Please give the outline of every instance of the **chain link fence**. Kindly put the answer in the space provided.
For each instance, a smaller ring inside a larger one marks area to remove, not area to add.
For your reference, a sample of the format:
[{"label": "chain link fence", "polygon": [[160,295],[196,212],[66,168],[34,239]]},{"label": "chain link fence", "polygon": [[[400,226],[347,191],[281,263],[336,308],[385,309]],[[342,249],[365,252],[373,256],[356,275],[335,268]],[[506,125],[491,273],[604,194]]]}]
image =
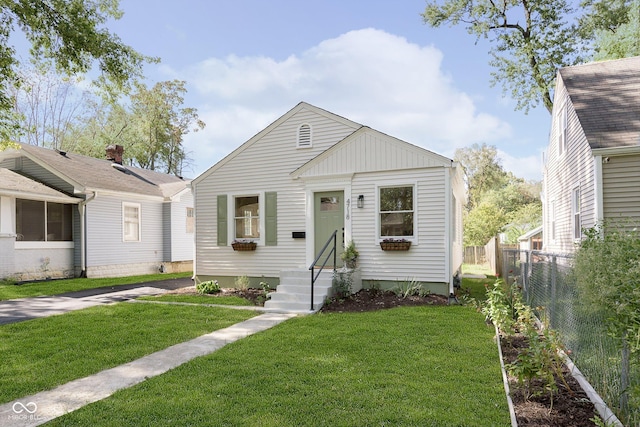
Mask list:
[{"label": "chain link fence", "polygon": [[597,392],[625,425],[640,426],[640,408],[637,401],[629,400],[629,391],[640,388],[640,363],[629,363],[628,355],[620,341],[609,335],[607,329],[607,319],[603,312],[583,302],[578,294],[571,266],[572,257],[568,255],[505,249],[503,253],[503,273],[505,281],[510,285],[514,283],[522,287],[524,298],[528,305],[534,308],[541,320],[547,321],[550,327],[559,333],[570,357]]}]

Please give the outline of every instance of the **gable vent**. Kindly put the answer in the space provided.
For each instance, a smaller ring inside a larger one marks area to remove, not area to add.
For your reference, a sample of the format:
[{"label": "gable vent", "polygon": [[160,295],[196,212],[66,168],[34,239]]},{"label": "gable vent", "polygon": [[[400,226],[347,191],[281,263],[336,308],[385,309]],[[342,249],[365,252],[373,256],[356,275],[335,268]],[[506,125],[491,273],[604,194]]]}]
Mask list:
[{"label": "gable vent", "polygon": [[302,148],[307,148],[312,146],[312,137],[311,126],[308,124],[302,124],[298,129],[297,147]]}]

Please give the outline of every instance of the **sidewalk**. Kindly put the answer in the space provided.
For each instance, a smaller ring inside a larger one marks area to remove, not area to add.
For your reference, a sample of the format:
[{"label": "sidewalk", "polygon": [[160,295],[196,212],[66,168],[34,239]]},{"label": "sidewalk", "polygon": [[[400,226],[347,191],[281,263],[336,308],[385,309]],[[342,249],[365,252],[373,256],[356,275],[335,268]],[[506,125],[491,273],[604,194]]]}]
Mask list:
[{"label": "sidewalk", "polygon": [[75,380],[49,391],[42,392],[0,405],[0,425],[15,426],[37,426],[88,404],[104,399],[120,389],[127,388],[168,371],[197,357],[209,354],[236,340],[270,328],[295,316],[294,314],[266,313],[237,324],[164,349],[123,365],[97,373],[88,377]]},{"label": "sidewalk", "polygon": [[171,279],[160,281],[90,289],[51,296],[46,296],[0,301],[0,325],[59,314],[74,310],[78,310],[97,305],[106,304],[134,299],[141,296],[158,295],[173,289],[190,286],[194,283],[189,277],[180,279]]}]

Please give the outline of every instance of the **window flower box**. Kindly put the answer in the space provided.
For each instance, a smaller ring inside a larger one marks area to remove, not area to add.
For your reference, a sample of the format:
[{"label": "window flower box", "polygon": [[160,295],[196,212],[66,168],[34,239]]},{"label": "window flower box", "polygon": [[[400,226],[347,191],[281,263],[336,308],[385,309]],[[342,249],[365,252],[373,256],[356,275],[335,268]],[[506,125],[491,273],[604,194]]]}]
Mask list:
[{"label": "window flower box", "polygon": [[252,251],[256,250],[257,245],[256,242],[248,241],[235,241],[231,244],[234,251]]},{"label": "window flower box", "polygon": [[381,249],[385,251],[408,251],[411,246],[411,241],[403,239],[386,239],[382,241],[381,240],[380,245]]}]

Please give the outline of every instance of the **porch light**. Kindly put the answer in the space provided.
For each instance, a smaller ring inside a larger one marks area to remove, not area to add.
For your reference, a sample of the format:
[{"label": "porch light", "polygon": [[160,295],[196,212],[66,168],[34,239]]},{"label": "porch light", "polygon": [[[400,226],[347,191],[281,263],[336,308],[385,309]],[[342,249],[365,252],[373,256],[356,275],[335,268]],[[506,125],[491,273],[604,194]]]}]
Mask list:
[{"label": "porch light", "polygon": [[364,195],[359,195],[357,201],[357,207],[359,208],[363,208],[364,206]]}]

